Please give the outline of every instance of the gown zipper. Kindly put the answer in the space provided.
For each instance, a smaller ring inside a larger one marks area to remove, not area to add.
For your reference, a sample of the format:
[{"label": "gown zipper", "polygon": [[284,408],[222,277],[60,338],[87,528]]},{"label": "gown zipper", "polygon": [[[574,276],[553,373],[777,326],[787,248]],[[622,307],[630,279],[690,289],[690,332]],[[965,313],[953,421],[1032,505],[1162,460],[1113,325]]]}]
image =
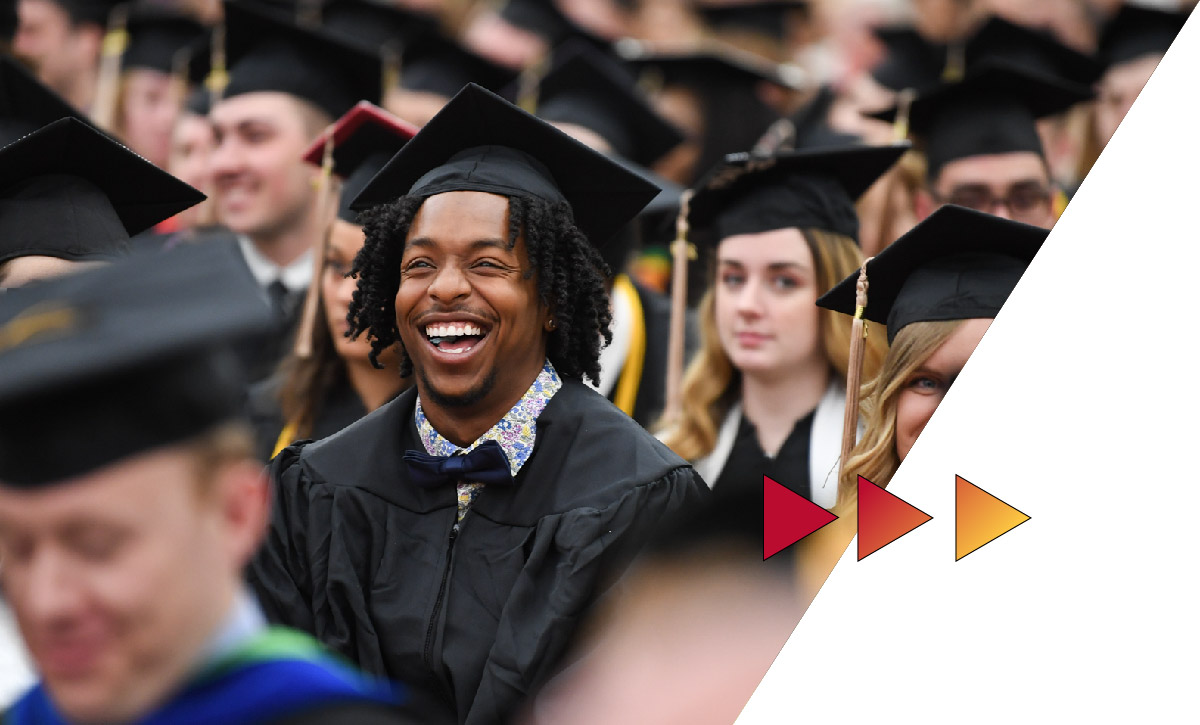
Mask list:
[{"label": "gown zipper", "polygon": [[458,535],[459,527],[457,522],[452,528],[449,536],[446,563],[434,607],[427,630],[424,651],[424,657],[427,667],[434,670],[433,657],[433,648],[437,625],[444,602],[448,582],[448,578],[452,564],[454,544]]}]

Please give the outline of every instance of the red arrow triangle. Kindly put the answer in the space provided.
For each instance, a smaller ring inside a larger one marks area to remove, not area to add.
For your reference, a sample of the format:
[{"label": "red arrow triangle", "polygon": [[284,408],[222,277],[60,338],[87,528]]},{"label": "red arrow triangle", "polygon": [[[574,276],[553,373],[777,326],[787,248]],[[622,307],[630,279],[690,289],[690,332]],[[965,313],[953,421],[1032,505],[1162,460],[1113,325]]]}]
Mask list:
[{"label": "red arrow triangle", "polygon": [[859,561],[932,519],[932,517],[891,493],[878,486],[862,476],[858,476],[858,557]]},{"label": "red arrow triangle", "polygon": [[837,519],[835,515],[764,475],[764,530],[763,543],[765,560],[833,521]]}]

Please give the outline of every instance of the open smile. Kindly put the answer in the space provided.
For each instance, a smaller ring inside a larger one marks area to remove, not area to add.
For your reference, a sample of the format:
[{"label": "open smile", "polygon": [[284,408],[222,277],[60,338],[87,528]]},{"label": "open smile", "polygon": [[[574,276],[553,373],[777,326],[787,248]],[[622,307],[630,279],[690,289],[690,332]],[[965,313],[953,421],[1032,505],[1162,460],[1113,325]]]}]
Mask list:
[{"label": "open smile", "polygon": [[426,342],[436,351],[435,359],[450,363],[462,361],[480,348],[487,339],[490,329],[481,324],[468,321],[448,321],[427,324],[424,328]]}]

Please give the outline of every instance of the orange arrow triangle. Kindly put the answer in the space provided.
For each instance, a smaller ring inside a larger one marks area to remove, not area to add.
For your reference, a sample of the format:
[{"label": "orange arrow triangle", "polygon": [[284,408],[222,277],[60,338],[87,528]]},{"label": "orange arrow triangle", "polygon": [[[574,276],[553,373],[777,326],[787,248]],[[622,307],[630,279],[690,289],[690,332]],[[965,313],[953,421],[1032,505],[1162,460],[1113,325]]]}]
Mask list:
[{"label": "orange arrow triangle", "polygon": [[878,486],[862,476],[858,476],[858,557],[859,561],[932,519],[932,517],[891,493]]},{"label": "orange arrow triangle", "polygon": [[763,556],[765,560],[833,521],[837,519],[835,515],[764,475],[764,521]]},{"label": "orange arrow triangle", "polygon": [[1031,518],[1027,515],[956,474],[956,562]]}]

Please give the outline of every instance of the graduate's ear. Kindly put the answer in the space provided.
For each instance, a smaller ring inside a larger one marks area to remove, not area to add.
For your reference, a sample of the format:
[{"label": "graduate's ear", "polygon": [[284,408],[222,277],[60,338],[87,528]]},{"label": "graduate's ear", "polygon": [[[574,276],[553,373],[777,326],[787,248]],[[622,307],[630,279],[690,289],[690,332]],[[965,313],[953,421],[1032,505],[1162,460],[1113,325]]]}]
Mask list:
[{"label": "graduate's ear", "polygon": [[261,544],[267,528],[270,512],[270,484],[261,466],[254,462],[245,460],[226,464],[217,473],[216,490],[222,523],[225,530],[224,540],[230,563],[239,571],[248,564]]}]

